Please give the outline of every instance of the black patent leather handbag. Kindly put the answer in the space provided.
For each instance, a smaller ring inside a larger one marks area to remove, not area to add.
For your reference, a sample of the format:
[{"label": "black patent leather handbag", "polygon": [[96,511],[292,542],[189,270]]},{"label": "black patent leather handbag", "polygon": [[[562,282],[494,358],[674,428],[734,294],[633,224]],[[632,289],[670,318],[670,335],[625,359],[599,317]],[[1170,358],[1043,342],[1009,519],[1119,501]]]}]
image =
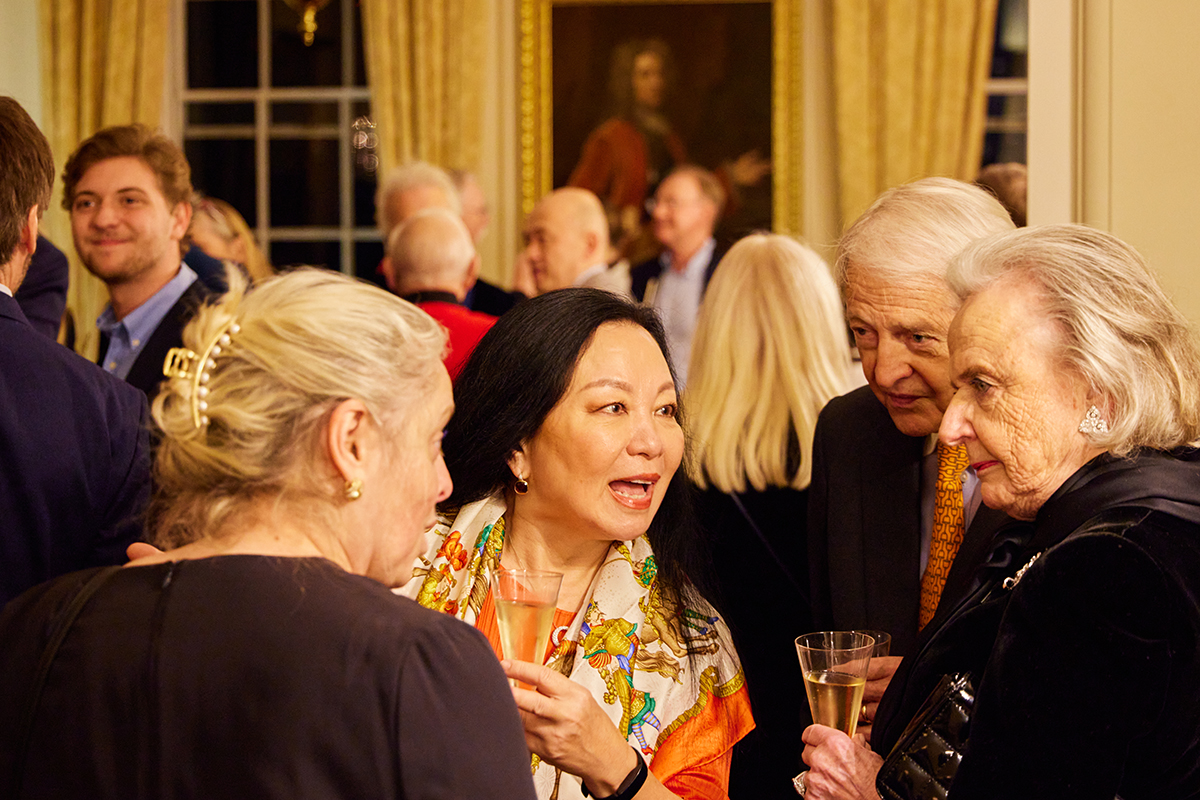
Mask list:
[{"label": "black patent leather handbag", "polygon": [[961,759],[969,733],[969,725],[975,697],[971,676],[965,673],[944,676],[907,726],[884,763],[877,777],[876,788],[884,800],[945,800]]}]

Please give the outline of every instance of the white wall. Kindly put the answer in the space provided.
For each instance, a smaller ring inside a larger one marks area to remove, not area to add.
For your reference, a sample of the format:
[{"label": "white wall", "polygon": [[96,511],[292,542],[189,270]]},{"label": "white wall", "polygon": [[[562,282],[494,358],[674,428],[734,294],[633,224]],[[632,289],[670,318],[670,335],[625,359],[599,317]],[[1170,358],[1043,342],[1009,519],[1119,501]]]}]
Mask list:
[{"label": "white wall", "polygon": [[1195,46],[1200,24],[1200,4],[1192,0],[1043,0],[1031,4],[1030,119],[1030,222],[1035,224],[1076,220],[1111,232],[1133,245],[1146,257],[1177,305],[1194,324],[1200,325],[1200,271],[1197,267],[1197,240],[1200,236],[1200,106],[1193,91],[1200,74],[1200,49]]},{"label": "white wall", "polygon": [[38,3],[33,0],[0,0],[0,90],[0,94],[14,97],[40,126],[42,121],[37,14]]}]

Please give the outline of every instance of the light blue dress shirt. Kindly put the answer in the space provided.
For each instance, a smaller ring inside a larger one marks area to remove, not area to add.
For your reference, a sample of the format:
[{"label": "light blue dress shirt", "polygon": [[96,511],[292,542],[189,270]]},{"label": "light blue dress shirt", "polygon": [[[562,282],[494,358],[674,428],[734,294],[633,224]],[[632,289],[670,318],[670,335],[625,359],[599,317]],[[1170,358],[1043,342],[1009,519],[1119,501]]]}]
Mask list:
[{"label": "light blue dress shirt", "polygon": [[681,390],[686,383],[692,342],[704,289],[705,273],[717,244],[713,238],[709,238],[689,261],[682,271],[674,270],[670,253],[664,253],[659,257],[663,267],[653,301],[653,305],[662,319],[669,348],[676,370]]},{"label": "light blue dress shirt", "polygon": [[97,328],[109,337],[109,344],[101,364],[104,370],[124,380],[145,344],[169,311],[197,278],[196,274],[186,263],[182,263],[179,273],[141,305],[118,322],[110,304],[106,306],[97,320]]}]

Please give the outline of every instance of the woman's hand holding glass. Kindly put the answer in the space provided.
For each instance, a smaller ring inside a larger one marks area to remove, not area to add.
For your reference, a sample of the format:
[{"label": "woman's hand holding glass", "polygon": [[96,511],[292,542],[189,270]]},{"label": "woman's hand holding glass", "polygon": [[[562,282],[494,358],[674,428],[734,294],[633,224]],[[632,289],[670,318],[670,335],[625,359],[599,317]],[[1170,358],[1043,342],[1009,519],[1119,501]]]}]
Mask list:
[{"label": "woman's hand holding glass", "polygon": [[[531,663],[506,659],[500,663],[508,677],[532,688],[513,688],[513,695],[524,724],[527,745],[531,752],[564,771],[582,778],[593,797],[606,797],[615,793],[624,779],[636,767],[635,756],[630,746],[588,690],[549,668]],[[650,775],[640,795],[656,780]]]}]

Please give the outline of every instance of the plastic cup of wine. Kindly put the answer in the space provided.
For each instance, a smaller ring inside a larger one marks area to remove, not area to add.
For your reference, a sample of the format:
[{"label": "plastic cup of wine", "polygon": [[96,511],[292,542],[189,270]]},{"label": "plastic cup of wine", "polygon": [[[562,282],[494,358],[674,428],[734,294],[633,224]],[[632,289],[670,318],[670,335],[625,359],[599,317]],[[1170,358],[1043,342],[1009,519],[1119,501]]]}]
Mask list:
[{"label": "plastic cup of wine", "polygon": [[796,638],[796,646],[814,722],[840,730],[853,737],[857,726],[868,667],[875,643],[871,635],[858,631],[826,632],[808,633]]},{"label": "plastic cup of wine", "polygon": [[871,630],[856,630],[854,633],[866,634],[874,639],[874,644],[872,654],[872,658],[886,657],[890,655],[890,647],[891,637],[889,633],[883,631]]},{"label": "plastic cup of wine", "polygon": [[[556,572],[525,570],[509,570],[500,569],[491,574],[491,586],[504,658],[542,664],[550,633],[558,594],[563,575]],[[522,683],[511,681],[515,687],[532,688]]]}]

